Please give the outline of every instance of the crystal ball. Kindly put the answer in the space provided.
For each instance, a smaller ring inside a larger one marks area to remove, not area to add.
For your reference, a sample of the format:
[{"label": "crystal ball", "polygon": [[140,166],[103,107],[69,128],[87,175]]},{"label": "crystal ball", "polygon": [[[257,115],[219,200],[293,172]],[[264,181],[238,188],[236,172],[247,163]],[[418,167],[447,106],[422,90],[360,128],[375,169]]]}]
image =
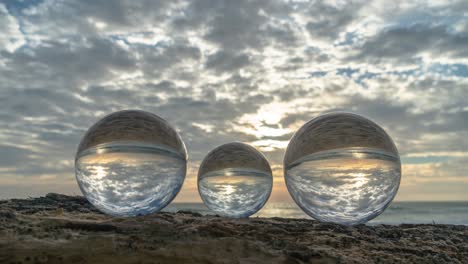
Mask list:
[{"label": "crystal ball", "polygon": [[127,216],[144,215],[159,211],[171,202],[180,190],[185,178],[187,167],[187,155],[185,146],[180,136],[168,122],[154,114],[142,111],[126,110],[113,113],[100,120],[87,131],[79,145],[75,160],[75,171],[78,184],[83,194],[91,204],[104,213],[116,216]]},{"label": "crystal ball", "polygon": [[299,207],[310,216],[322,222],[331,222],[346,225],[354,225],[367,222],[382,213],[395,197],[399,187],[401,175],[401,165],[399,155],[396,147],[389,135],[378,125],[368,119],[358,115],[349,113],[330,113],[318,117],[306,123],[295,133],[287,147],[284,159],[284,172],[286,184],[290,194]]},{"label": "crystal ball", "polygon": [[273,178],[270,166],[266,158],[258,151],[254,148],[246,144],[237,142],[233,142],[219,146],[207,154],[200,166],[198,176],[198,189],[201,197],[206,206],[215,213],[225,217],[240,218],[248,217],[261,209],[269,198],[272,188]]}]

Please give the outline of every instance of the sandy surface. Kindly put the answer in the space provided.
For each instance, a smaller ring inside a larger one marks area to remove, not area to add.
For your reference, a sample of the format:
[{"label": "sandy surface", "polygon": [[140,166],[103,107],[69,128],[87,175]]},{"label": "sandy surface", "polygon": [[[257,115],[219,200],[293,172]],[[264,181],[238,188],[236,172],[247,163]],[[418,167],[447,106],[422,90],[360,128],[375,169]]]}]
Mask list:
[{"label": "sandy surface", "polygon": [[437,225],[365,226],[347,227],[331,224],[323,224],[310,220],[297,220],[274,218],[229,219],[215,216],[202,216],[195,213],[160,213],[148,216],[127,218],[114,218],[98,213],[84,198],[50,194],[45,197],[25,200],[0,201],[0,263],[468,263],[468,226]]}]

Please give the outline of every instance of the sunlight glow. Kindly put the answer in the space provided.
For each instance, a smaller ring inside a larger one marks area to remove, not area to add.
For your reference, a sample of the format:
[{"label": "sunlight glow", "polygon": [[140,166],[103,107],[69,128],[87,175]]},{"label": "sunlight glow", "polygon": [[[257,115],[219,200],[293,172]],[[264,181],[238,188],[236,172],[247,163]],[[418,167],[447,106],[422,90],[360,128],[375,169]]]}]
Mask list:
[{"label": "sunlight glow", "polygon": [[94,176],[96,179],[97,180],[105,178],[107,175],[106,169],[102,166],[94,166],[93,168],[95,172],[95,175]]},{"label": "sunlight glow", "polygon": [[249,143],[256,147],[260,149],[261,151],[268,152],[273,151],[276,149],[285,149],[287,146],[289,142],[290,141],[284,140],[286,141],[274,140],[270,139],[267,139],[263,140],[259,140]]},{"label": "sunlight glow", "polygon": [[230,185],[226,185],[225,188],[225,195],[229,195],[233,193],[234,193],[235,190],[234,186]]},{"label": "sunlight glow", "polygon": [[363,186],[369,181],[367,176],[368,176],[367,174],[363,173],[349,173],[350,176],[354,177],[355,182],[352,187],[355,188],[359,188]]},{"label": "sunlight glow", "polygon": [[266,137],[279,137],[287,134],[293,131],[289,128],[284,128],[279,122],[286,116],[288,109],[286,103],[273,102],[262,106],[256,113],[250,114],[244,114],[239,120],[240,126],[235,128],[249,135],[253,135],[259,139]]}]

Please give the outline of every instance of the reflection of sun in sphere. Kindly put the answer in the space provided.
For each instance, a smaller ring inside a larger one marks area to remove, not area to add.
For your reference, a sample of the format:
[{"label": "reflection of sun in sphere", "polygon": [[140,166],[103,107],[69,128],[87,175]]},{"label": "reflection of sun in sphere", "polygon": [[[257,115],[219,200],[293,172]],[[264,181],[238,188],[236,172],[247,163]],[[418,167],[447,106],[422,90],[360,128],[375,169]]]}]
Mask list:
[{"label": "reflection of sun in sphere", "polygon": [[103,118],[90,128],[83,138],[78,148],[75,161],[76,177],[80,188],[85,197],[96,207],[106,213],[118,216],[126,216],[143,215],[159,211],[171,202],[180,190],[186,175],[187,157],[185,146],[177,132],[164,120],[157,116],[148,112],[128,110],[114,113]]},{"label": "reflection of sun in sphere", "polygon": [[219,215],[230,217],[247,217],[255,213],[263,207],[270,195],[272,188],[272,174],[271,169],[265,157],[253,147],[242,143],[235,142],[220,146],[211,151],[205,158],[200,166],[198,177],[198,189],[201,197],[207,207]]},{"label": "reflection of sun in sphere", "polygon": [[369,120],[358,115],[347,113],[333,113],[318,117],[308,122],[297,131],[291,140],[287,148],[284,160],[285,181],[291,195],[295,201],[307,214],[320,221],[333,222],[348,225],[364,223],[376,217],[383,212],[393,199],[398,191],[401,175],[401,165],[397,149],[392,140],[381,127]]}]

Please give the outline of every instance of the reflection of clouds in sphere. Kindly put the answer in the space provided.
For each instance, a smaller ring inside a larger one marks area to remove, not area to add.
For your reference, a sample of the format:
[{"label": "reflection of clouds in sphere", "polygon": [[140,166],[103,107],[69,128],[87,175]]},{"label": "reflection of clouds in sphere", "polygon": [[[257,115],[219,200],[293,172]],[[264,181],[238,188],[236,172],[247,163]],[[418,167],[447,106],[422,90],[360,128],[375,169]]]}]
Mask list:
[{"label": "reflection of clouds in sphere", "polygon": [[262,154],[252,147],[242,143],[235,142],[220,146],[212,151],[206,156],[201,165],[198,176],[198,188],[202,199],[208,208],[218,214],[230,217],[247,217],[253,214],[262,208],[268,199],[272,189],[272,173],[268,162]]},{"label": "reflection of clouds in sphere", "polygon": [[152,114],[141,111],[121,111],[107,116],[90,128],[81,142],[77,154],[75,163],[76,177],[81,190],[87,199],[100,210],[111,215],[123,216],[142,215],[159,211],[172,201],[180,190],[186,175],[186,152],[185,147],[180,137],[172,127],[164,120]]},{"label": "reflection of clouds in sphere", "polygon": [[396,148],[390,137],[378,125],[367,119],[357,115],[348,113],[334,113],[321,116],[310,121],[298,130],[289,143],[284,160],[285,179],[289,192],[298,205],[308,214],[317,220],[352,225],[366,222],[376,217],[383,212],[393,199],[398,190],[401,176],[401,166],[399,156]]}]

